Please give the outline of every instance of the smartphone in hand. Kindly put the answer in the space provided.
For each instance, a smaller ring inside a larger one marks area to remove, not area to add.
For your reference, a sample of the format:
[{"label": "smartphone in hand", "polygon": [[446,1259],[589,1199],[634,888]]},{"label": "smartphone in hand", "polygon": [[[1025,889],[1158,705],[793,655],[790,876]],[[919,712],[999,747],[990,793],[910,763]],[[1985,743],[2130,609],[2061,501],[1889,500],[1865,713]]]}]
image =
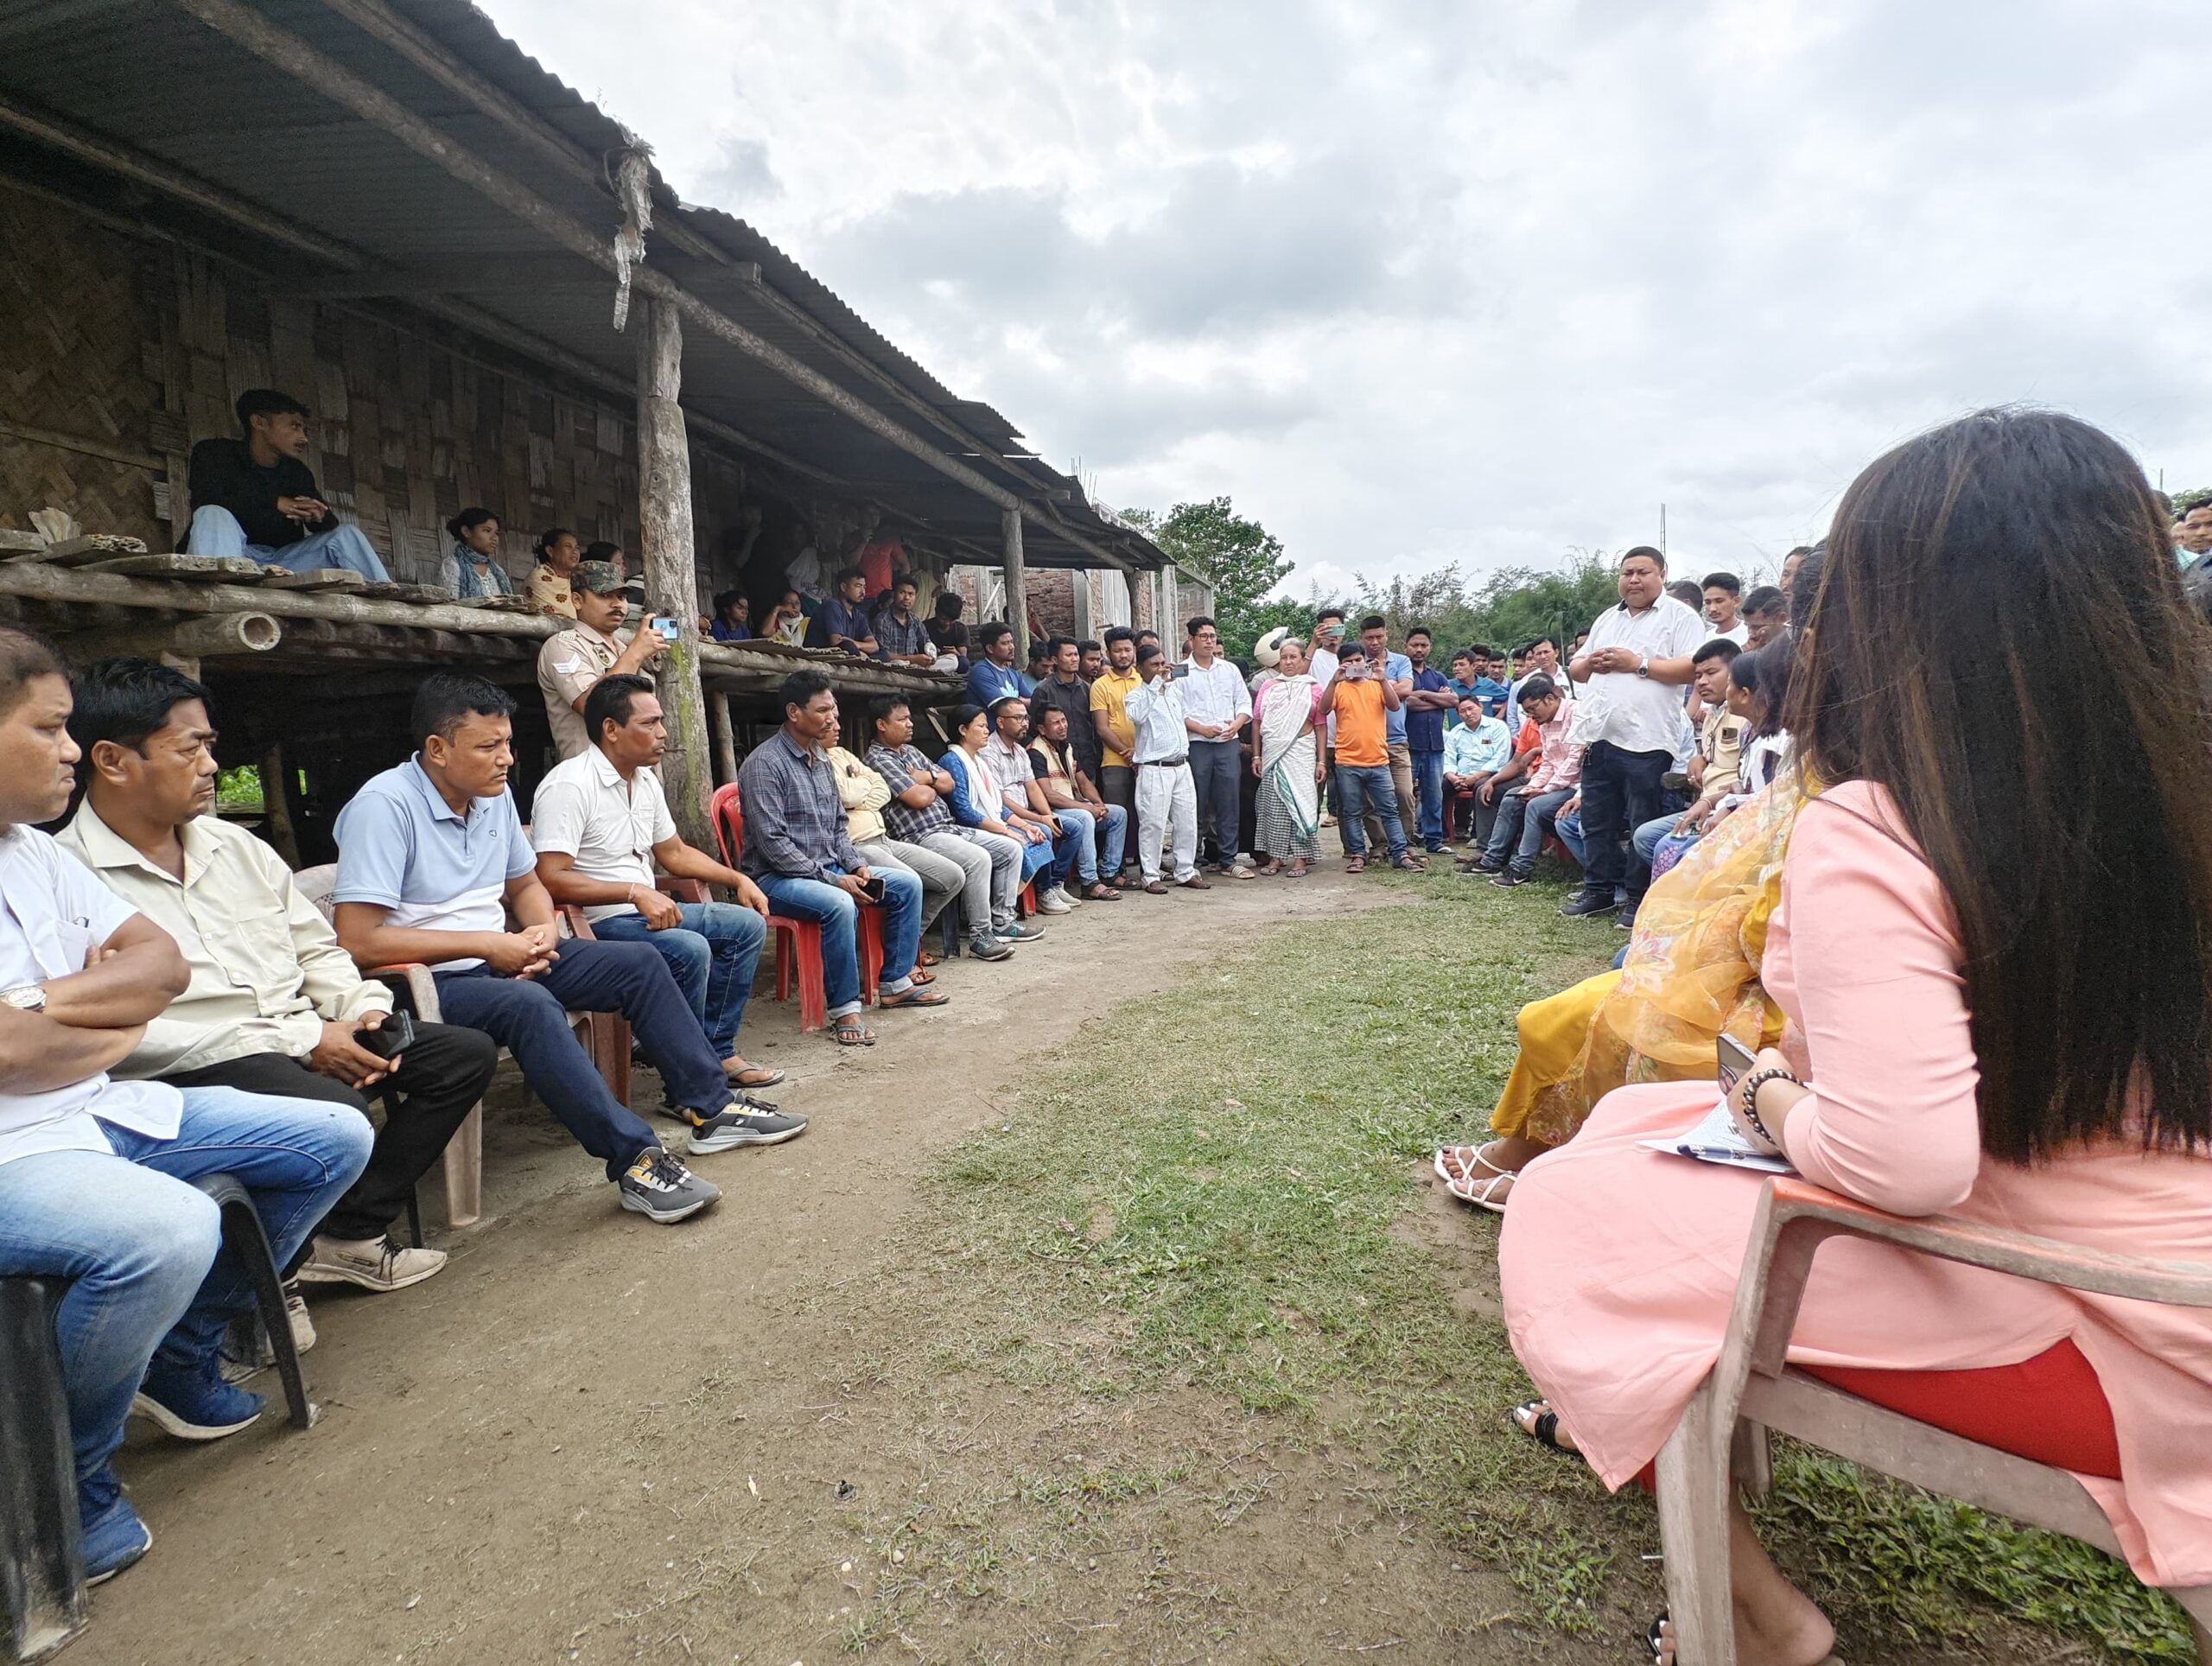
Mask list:
[{"label": "smartphone in hand", "polygon": [[1732,1097],[1739,1084],[1756,1067],[1755,1055],[1733,1037],[1722,1033],[1716,1040],[1718,1077],[1724,1097]]},{"label": "smartphone in hand", "polygon": [[411,1016],[404,1012],[395,1012],[386,1016],[380,1028],[373,1030],[356,1030],[354,1039],[364,1050],[386,1060],[399,1056],[411,1046],[415,1039],[415,1030]]}]

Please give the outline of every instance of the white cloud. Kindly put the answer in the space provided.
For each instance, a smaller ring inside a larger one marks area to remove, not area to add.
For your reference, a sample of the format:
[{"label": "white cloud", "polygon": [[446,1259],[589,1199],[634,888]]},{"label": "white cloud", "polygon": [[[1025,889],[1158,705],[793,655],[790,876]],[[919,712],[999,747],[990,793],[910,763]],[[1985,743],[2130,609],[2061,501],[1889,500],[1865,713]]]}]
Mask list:
[{"label": "white cloud", "polygon": [[574,0],[493,0],[494,18],[531,53],[649,138],[679,193],[748,218],[960,393],[999,405],[1052,461],[1081,462],[1110,502],[1158,506],[1227,493],[1284,537],[1306,582],[1465,563],[1476,571],[1653,537],[1662,500],[1676,550],[1748,569],[1821,528],[1835,493],[1884,445],[1964,408],[2025,398],[2061,404],[2116,430],[2177,485],[2212,482],[2212,421],[2201,391],[2212,332],[2197,187],[2212,157],[2195,73],[2212,21],[2178,0],[1541,0],[1522,7],[1098,0],[959,9],[917,0],[609,11]]}]

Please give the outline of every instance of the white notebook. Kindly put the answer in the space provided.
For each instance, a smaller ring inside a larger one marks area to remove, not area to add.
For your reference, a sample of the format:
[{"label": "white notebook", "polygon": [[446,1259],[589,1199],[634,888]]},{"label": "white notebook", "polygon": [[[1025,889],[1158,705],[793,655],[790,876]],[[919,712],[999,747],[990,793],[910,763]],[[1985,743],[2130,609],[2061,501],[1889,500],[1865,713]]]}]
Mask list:
[{"label": "white notebook", "polygon": [[1679,1135],[1642,1141],[1647,1148],[1707,1162],[1771,1173],[1786,1174],[1796,1173],[1786,1158],[1762,1152],[1745,1141],[1736,1128],[1726,1100],[1721,1098],[1699,1123]]}]

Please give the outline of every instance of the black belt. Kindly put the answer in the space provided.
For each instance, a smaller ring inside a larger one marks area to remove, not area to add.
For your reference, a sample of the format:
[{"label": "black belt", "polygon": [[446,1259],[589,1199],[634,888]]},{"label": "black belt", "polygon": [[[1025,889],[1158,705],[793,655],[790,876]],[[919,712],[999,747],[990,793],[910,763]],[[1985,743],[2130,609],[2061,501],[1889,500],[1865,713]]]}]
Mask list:
[{"label": "black belt", "polygon": [[1188,754],[1173,758],[1150,760],[1139,760],[1136,767],[1171,767],[1186,766],[1188,761]]}]

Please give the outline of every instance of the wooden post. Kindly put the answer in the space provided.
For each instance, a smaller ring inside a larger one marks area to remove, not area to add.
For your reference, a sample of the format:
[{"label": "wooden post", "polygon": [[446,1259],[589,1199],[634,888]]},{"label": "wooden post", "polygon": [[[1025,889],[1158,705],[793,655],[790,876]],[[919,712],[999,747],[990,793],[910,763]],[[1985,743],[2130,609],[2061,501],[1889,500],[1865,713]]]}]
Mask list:
[{"label": "wooden post", "polygon": [[296,869],[301,864],[296,823],[292,811],[292,796],[282,745],[271,745],[265,750],[258,767],[270,843],[288,866]]},{"label": "wooden post", "polygon": [[668,749],[660,766],[662,783],[680,836],[697,849],[715,849],[708,811],[711,791],[710,745],[700,677],[695,544],[688,441],[680,404],[682,327],[676,308],[657,299],[640,296],[638,374],[641,549],[648,608],[677,622],[677,638],[654,665],[667,728]]},{"label": "wooden post", "polygon": [[1027,667],[1030,643],[1026,594],[1026,573],[1020,510],[1018,506],[1002,509],[1003,571],[1007,591],[1006,620],[1014,632],[1015,650],[1014,664],[1017,669]]},{"label": "wooden post", "polygon": [[1178,587],[1174,566],[1166,563],[1159,572],[1159,622],[1156,627],[1161,635],[1163,649],[1179,656],[1181,650],[1181,622],[1178,616]]},{"label": "wooden post", "polygon": [[737,779],[737,760],[728,694],[718,689],[707,696],[713,733],[717,773],[717,785],[727,785]]}]

